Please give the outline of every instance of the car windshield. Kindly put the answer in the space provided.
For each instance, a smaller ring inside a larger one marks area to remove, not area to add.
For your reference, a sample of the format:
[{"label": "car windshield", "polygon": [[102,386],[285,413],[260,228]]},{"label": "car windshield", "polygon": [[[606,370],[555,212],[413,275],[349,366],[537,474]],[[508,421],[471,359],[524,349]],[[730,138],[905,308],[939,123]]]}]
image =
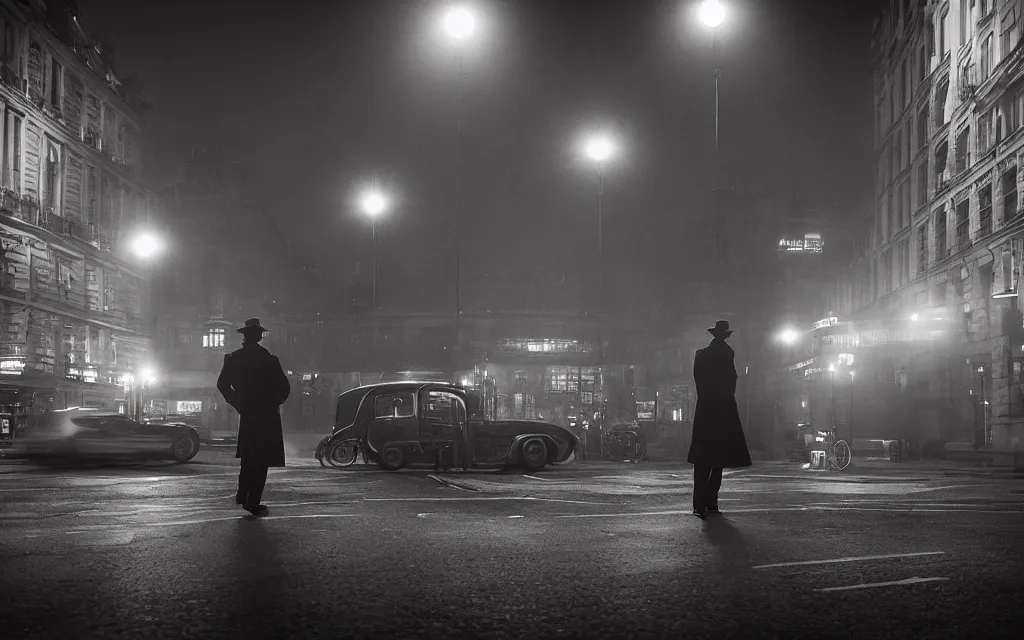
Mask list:
[{"label": "car windshield", "polygon": [[356,417],[361,401],[365,394],[365,390],[354,389],[340,395],[338,399],[336,412],[335,429],[345,428],[355,422]]}]

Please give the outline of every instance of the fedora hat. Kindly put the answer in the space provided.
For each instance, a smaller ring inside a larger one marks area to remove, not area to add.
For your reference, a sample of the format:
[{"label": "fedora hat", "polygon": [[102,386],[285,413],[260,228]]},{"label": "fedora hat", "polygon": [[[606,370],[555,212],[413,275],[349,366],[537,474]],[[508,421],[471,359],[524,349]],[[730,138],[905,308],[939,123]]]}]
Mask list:
[{"label": "fedora hat", "polygon": [[259,331],[262,332],[268,332],[268,330],[261,325],[259,318],[251,318],[246,320],[244,326],[238,329],[237,332],[242,333]]},{"label": "fedora hat", "polygon": [[720,320],[716,322],[715,327],[707,329],[708,332],[714,335],[724,334],[726,336],[732,335],[733,331],[729,329],[729,322],[726,320]]}]

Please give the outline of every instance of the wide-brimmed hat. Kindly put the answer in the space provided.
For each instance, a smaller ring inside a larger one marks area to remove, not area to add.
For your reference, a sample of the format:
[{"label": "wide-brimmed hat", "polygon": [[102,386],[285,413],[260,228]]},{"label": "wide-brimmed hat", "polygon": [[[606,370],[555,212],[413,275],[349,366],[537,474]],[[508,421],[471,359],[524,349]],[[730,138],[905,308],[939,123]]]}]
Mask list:
[{"label": "wide-brimmed hat", "polygon": [[720,320],[716,322],[715,327],[707,329],[708,332],[714,335],[718,335],[723,334],[727,337],[733,333],[733,331],[729,329],[729,322],[725,320]]},{"label": "wide-brimmed hat", "polygon": [[262,332],[267,332],[268,330],[261,325],[259,318],[251,318],[246,320],[244,326],[238,329],[236,331],[240,333],[255,332],[257,331]]}]

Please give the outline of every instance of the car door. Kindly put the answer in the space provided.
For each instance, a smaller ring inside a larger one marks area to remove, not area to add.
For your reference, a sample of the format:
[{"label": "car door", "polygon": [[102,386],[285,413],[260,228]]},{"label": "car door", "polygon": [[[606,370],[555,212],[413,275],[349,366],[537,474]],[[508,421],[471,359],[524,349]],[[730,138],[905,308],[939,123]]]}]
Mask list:
[{"label": "car door", "polygon": [[106,416],[101,419],[101,426],[113,449],[111,453],[118,456],[135,456],[147,452],[146,439],[140,432],[138,423],[131,419],[123,416]]},{"label": "car door", "polygon": [[471,466],[473,458],[467,430],[468,423],[466,405],[458,395],[450,392],[438,390],[423,390],[420,396],[420,417],[419,424],[420,442],[425,446],[453,446],[451,461],[464,466]]}]

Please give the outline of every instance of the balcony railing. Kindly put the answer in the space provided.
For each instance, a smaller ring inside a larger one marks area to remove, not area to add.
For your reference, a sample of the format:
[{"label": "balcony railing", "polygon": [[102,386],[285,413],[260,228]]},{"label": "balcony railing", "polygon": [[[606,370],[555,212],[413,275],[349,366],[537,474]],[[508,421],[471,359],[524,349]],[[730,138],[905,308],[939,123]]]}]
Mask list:
[{"label": "balcony railing", "polygon": [[20,195],[7,188],[3,188],[0,192],[0,212],[19,219],[23,219],[22,208],[22,199]]}]

